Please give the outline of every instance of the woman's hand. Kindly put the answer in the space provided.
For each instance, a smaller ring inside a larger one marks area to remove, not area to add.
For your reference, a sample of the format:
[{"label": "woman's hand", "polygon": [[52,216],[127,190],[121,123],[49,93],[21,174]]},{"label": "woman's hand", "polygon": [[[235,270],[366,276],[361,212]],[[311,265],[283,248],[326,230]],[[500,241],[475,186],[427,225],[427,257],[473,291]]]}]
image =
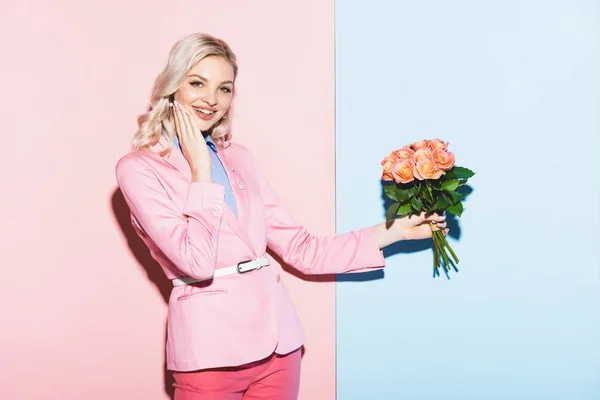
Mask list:
[{"label": "woman's hand", "polygon": [[389,223],[383,223],[376,226],[376,236],[379,247],[382,248],[401,240],[414,240],[432,238],[432,228],[436,227],[443,231],[445,236],[448,232],[447,225],[445,219],[445,215],[434,214],[427,216],[423,212],[419,215],[413,215],[409,217],[402,217],[391,220]]},{"label": "woman's hand", "polygon": [[212,163],[208,146],[200,130],[193,114],[178,102],[173,101],[173,112],[176,131],[183,154],[187,161],[191,169],[193,182],[212,182],[212,175],[211,171]]}]

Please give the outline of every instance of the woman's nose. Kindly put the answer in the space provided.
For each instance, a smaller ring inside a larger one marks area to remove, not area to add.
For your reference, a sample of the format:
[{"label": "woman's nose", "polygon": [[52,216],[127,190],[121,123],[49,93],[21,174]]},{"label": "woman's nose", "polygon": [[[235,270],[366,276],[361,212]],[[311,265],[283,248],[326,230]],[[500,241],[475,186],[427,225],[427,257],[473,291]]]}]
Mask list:
[{"label": "woman's nose", "polygon": [[213,94],[207,94],[201,99],[210,106],[213,107],[217,104],[216,96]]}]

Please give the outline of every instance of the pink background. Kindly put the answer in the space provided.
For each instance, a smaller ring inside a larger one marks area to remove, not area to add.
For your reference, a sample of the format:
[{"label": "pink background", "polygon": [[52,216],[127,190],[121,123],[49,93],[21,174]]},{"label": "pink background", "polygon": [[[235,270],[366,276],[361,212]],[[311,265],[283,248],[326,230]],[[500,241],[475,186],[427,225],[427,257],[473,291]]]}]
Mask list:
[{"label": "pink background", "polygon": [[[0,334],[0,399],[168,399],[163,362],[166,309],[164,297],[169,287],[130,228],[122,198],[115,190],[114,165],[126,151],[136,127],[135,117],[145,110],[151,86],[173,43],[186,34],[202,30],[227,40],[239,57],[240,71],[236,103],[234,138],[254,151],[269,175],[274,187],[299,220],[317,235],[334,233],[334,70],[333,1],[187,1],[157,2],[120,0],[100,2],[56,1],[2,2],[0,16],[0,40],[2,52],[2,103],[3,139],[0,250],[0,313],[3,319]],[[284,279],[294,299],[308,337],[303,364],[301,399],[331,399],[335,398],[334,283],[302,280],[288,273]]]}]

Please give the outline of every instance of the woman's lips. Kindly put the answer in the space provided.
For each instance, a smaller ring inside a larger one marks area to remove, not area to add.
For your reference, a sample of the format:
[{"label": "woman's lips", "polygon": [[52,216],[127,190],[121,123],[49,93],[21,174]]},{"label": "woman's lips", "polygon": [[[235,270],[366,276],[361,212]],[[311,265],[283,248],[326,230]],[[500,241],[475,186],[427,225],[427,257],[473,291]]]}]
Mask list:
[{"label": "woman's lips", "polygon": [[216,113],[216,111],[214,110],[208,110],[196,108],[194,106],[194,110],[195,110],[197,115],[203,120],[208,121],[212,119]]}]

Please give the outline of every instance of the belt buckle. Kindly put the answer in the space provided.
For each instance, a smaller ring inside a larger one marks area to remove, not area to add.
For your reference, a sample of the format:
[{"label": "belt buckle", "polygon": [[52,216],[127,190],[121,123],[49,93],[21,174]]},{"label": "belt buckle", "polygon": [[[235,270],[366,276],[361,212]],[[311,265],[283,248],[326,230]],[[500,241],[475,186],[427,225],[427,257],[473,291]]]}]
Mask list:
[{"label": "belt buckle", "polygon": [[250,263],[254,260],[246,260],[248,261],[243,261],[237,264],[237,272],[241,274],[247,273],[247,272],[255,270],[256,268],[247,269],[243,269],[242,265],[249,263]]}]

